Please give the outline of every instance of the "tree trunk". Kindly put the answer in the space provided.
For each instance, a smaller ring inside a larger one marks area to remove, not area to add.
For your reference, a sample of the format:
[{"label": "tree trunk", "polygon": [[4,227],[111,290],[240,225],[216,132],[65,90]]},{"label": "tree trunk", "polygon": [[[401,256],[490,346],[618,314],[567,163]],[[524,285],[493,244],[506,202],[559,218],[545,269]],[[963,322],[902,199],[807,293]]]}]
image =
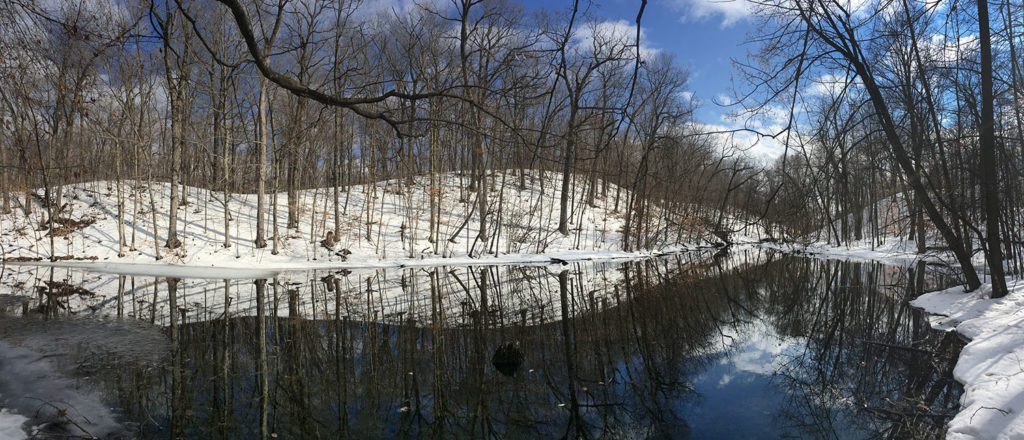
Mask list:
[{"label": "tree trunk", "polygon": [[4,170],[0,174],[0,197],[2,197],[2,207],[0,207],[0,213],[7,214],[11,212],[10,203],[10,199],[12,195],[10,191],[9,180],[9,176],[11,173],[7,171],[6,164],[6,147],[5,143],[7,127],[6,126],[6,118],[3,105],[0,105],[0,170]]},{"label": "tree trunk", "polygon": [[170,200],[168,232],[168,237],[166,243],[166,247],[170,249],[175,249],[179,247],[181,243],[177,236],[177,217],[179,201],[179,194],[178,190],[180,177],[181,149],[181,132],[183,128],[180,119],[180,95],[177,89],[182,86],[180,84],[172,86],[173,89],[170,94],[171,98],[171,136],[172,152],[171,167]]},{"label": "tree trunk", "polygon": [[264,236],[265,226],[265,208],[264,204],[265,194],[266,168],[267,164],[266,161],[268,137],[267,120],[267,90],[268,82],[262,75],[260,78],[260,88],[258,102],[258,122],[259,128],[258,169],[257,196],[256,225],[256,236],[254,242],[255,248],[265,248],[267,244]]},{"label": "tree trunk", "polygon": [[991,43],[987,0],[977,0],[981,66],[981,110],[980,145],[981,165],[980,174],[985,206],[987,248],[986,257],[991,270],[992,298],[1000,298],[1007,294],[1003,264],[999,217],[998,170],[996,159],[993,82]]},{"label": "tree trunk", "polygon": [[566,136],[565,148],[563,160],[562,178],[560,199],[558,231],[565,236],[569,236],[568,225],[568,206],[571,178],[571,174],[574,162],[576,135],[575,118],[576,120],[577,107],[575,102],[570,104],[571,106]]},{"label": "tree trunk", "polygon": [[118,257],[123,257],[127,254],[125,252],[126,242],[125,219],[125,207],[121,172],[120,149],[120,138],[115,140],[115,149],[114,147],[116,182],[118,229]]},{"label": "tree trunk", "polygon": [[215,92],[217,100],[214,116],[214,133],[215,151],[219,151],[223,155],[221,169],[222,167],[223,211],[224,214],[223,219],[224,235],[223,248],[231,248],[230,222],[231,218],[230,209],[230,180],[231,176],[230,165],[229,143],[227,137],[225,128],[226,108],[225,77],[222,70],[220,70],[221,75],[218,79],[218,88]]},{"label": "tree trunk", "polygon": [[[981,286],[981,282],[972,264],[970,255],[959,236],[949,225],[931,198],[923,181],[906,149],[900,136],[897,132],[891,114],[880,89],[876,83],[872,74],[858,56],[848,52],[843,56],[851,63],[867,90],[877,117],[885,135],[890,144],[897,163],[903,171],[904,176],[935,226],[952,250],[964,274],[966,283],[969,290],[974,290]],[[859,47],[854,48],[859,51]]]}]

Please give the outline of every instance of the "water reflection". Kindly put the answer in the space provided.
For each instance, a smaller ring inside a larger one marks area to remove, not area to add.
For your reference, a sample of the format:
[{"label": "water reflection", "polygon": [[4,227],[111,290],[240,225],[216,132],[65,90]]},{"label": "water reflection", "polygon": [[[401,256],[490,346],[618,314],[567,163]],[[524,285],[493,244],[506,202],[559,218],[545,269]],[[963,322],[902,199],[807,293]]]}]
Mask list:
[{"label": "water reflection", "polygon": [[[954,411],[961,391],[949,374],[961,344],[954,338],[930,331],[923,316],[904,301],[943,282],[920,266],[906,268],[803,258],[752,250],[713,255],[681,255],[625,264],[394,269],[366,272],[300,273],[267,280],[188,280],[123,277],[51,270],[20,272],[5,279],[4,291],[32,292],[31,299],[1,301],[3,312],[20,320],[115,317],[151,323],[164,329],[169,345],[166,363],[136,362],[132,356],[118,356],[91,378],[133,433],[142,438],[483,438],[620,438],[941,437],[943,424]],[[87,295],[61,295],[45,283],[55,278],[89,290]]]}]

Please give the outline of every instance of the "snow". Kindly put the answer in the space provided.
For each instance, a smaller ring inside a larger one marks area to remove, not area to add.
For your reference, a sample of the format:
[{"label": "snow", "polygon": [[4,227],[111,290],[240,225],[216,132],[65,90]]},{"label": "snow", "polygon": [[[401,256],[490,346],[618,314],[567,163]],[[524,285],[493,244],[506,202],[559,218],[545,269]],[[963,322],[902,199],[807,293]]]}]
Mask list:
[{"label": "snow", "polygon": [[5,409],[0,407],[0,439],[9,440],[19,440],[28,438],[26,432],[20,427],[30,419],[28,419],[18,414],[12,413]]},{"label": "snow", "polygon": [[[907,264],[922,260],[954,267],[959,265],[952,253],[943,249],[945,241],[933,227],[926,227],[926,246],[928,250],[922,254],[917,251],[916,237],[909,237],[912,228],[910,212],[903,192],[897,192],[876,202],[871,208],[865,208],[859,223],[862,227],[862,239],[850,241],[837,246],[835,236],[839,228],[838,219],[835,228],[827,226],[794,242],[780,243],[762,243],[762,246],[786,252],[858,261],[877,261],[893,264]],[[878,224],[877,237],[871,238],[872,211],[876,211]],[[985,265],[983,254],[978,253],[973,256],[973,262],[977,265]],[[847,218],[851,228],[856,228],[855,214],[850,214]]]},{"label": "snow", "polygon": [[[965,388],[959,411],[947,426],[947,439],[1024,439],[1024,325],[1024,280],[1010,281],[1010,295],[1000,299],[990,299],[991,286],[987,284],[972,292],[965,292],[962,286],[925,294],[911,302],[931,314],[929,319],[932,327],[939,330],[955,331],[971,341],[961,350],[953,375]],[[819,238],[826,235],[827,229],[799,244],[764,243],[762,246],[795,253],[852,260],[875,260],[893,264],[907,264],[917,261],[939,262],[954,268],[960,267],[949,251],[929,251],[924,254],[917,254],[917,242],[908,239],[909,221],[906,205],[901,193],[877,202],[880,222],[881,244],[872,242],[870,238],[837,246]],[[943,243],[934,230],[928,230],[928,246]],[[983,253],[973,255],[975,265],[984,265]],[[865,225],[870,210],[865,210]]]},{"label": "snow", "polygon": [[941,260],[946,257],[945,253],[930,253],[923,256],[916,253],[916,246],[913,241],[890,241],[886,244],[872,246],[869,240],[862,240],[843,246],[836,246],[821,242],[814,242],[802,244],[792,243],[762,243],[761,246],[790,253],[798,253],[829,258],[840,258],[857,261],[882,261],[894,264],[907,263],[913,262],[923,258],[927,260]]},{"label": "snow", "polygon": [[[953,372],[954,378],[964,386],[965,391],[961,399],[959,411],[947,426],[947,438],[955,440],[970,439],[1024,439],[1024,279],[1008,279],[1010,293],[1005,298],[991,299],[991,284],[986,284],[972,292],[967,292],[960,286],[925,294],[912,301],[913,305],[930,313],[930,324],[935,329],[957,332],[969,341],[961,352]],[[794,253],[851,260],[873,260],[891,264],[907,264],[917,261],[938,262],[954,268],[960,267],[950,252],[931,250],[924,254],[917,254],[917,242],[907,239],[909,228],[908,210],[902,194],[898,193],[877,203],[881,237],[878,244],[869,238],[837,246],[821,238],[827,235],[828,227],[799,243],[761,243],[763,247]],[[934,230],[928,230],[928,246],[941,245],[942,241]],[[984,254],[979,252],[971,258],[976,267],[984,267]],[[869,224],[870,209],[864,211],[864,225]]]},{"label": "snow", "polygon": [[[527,172],[525,188],[520,189],[518,171],[492,173],[489,184],[489,242],[477,239],[480,224],[475,192],[466,191],[467,178],[454,173],[438,175],[441,202],[436,241],[430,241],[430,177],[420,175],[411,182],[392,180],[341,188],[338,199],[343,213],[338,242],[332,253],[319,243],[334,226],[332,188],[311,189],[298,192],[298,228],[287,229],[288,194],[277,194],[277,221],[280,232],[279,254],[273,255],[273,194],[267,194],[266,248],[258,249],[252,243],[256,228],[256,194],[231,194],[230,248],[224,248],[224,218],[223,193],[185,186],[187,204],[177,211],[181,248],[171,251],[162,246],[167,239],[169,184],[121,181],[126,221],[126,240],[130,246],[134,234],[135,250],[126,247],[127,255],[118,258],[118,184],[113,181],[89,182],[64,186],[65,209],[59,217],[95,222],[56,239],[54,254],[120,264],[149,264],[279,270],[324,267],[352,268],[436,265],[514,263],[551,261],[539,254],[566,260],[606,258],[634,258],[713,245],[720,241],[709,232],[715,218],[701,218],[692,212],[665,212],[655,204],[649,212],[655,222],[650,235],[650,248],[632,252],[623,252],[622,233],[629,190],[620,190],[610,183],[606,194],[598,187],[591,201],[587,179],[574,178],[569,236],[557,232],[561,175],[554,173]],[[5,258],[31,258],[48,260],[51,253],[43,206],[35,199],[31,215],[26,216],[20,196],[13,212],[0,218],[0,244]],[[762,237],[762,230],[726,214],[726,226],[735,225],[734,242],[755,242]],[[154,238],[150,199],[151,191],[156,204],[158,236]],[[154,240],[158,241],[163,259],[156,259]],[[680,225],[674,218],[689,219]],[[337,255],[343,248],[351,254]]]},{"label": "snow", "polygon": [[[19,413],[32,415],[31,423],[47,432],[52,431],[59,437],[82,438],[108,438],[124,431],[111,409],[105,405],[100,392],[92,389],[68,371],[70,367],[58,367],[54,359],[60,357],[59,353],[45,354],[0,342],[0,356],[4,361],[0,366],[0,387],[3,391],[4,400],[0,404],[15,408]],[[0,417],[0,435],[30,420],[15,414],[7,414],[6,419]],[[24,438],[26,434],[22,431],[12,436],[0,438]],[[8,426],[21,421],[18,425]]]},{"label": "snow", "polygon": [[958,287],[923,295],[911,303],[933,314],[931,320],[933,327],[956,331],[970,340],[961,352],[954,371],[954,378],[964,385],[965,391],[962,398],[960,412],[949,422],[947,439],[1024,439],[1024,336],[1024,280],[1008,281],[1010,292],[1005,298],[989,299],[992,286],[988,285],[969,293]]},{"label": "snow", "polygon": [[[297,316],[309,319],[333,320],[340,315],[355,320],[383,322],[413,319],[422,326],[432,322],[432,277],[436,279],[441,308],[449,325],[458,326],[476,304],[482,267],[456,264],[426,269],[422,267],[394,267],[347,270],[330,269],[278,272],[267,285],[268,313],[275,316]],[[155,274],[129,267],[124,283],[122,308],[124,316],[167,326],[171,322],[166,269],[184,277],[176,284],[176,300],[186,322],[206,321],[227,316],[256,316],[256,289],[251,278],[227,279],[212,270],[209,277],[190,276],[205,268],[147,265]],[[560,304],[558,273],[566,269],[579,273],[576,287],[591,293],[596,304],[616,302],[616,286],[624,282],[621,260],[583,261],[564,265],[545,259],[541,263],[492,266],[488,268],[489,285],[493,288],[491,307],[498,307],[507,318],[518,322],[522,309],[530,311],[529,321],[536,323],[557,321]],[[118,292],[122,283],[116,266],[110,271],[92,271],[95,266],[38,268],[33,265],[9,266],[0,281],[0,290],[12,293],[8,314],[18,316],[22,311],[22,303],[34,308],[40,304],[38,291],[50,279],[64,282],[87,289],[92,295],[73,295],[61,298],[60,310],[79,317],[105,318],[118,316]],[[683,271],[698,273],[738,270],[762,264],[771,252],[752,247],[740,247],[724,255],[710,249],[663,256],[652,261],[664,273]],[[334,286],[340,287],[340,296],[333,293]]]},{"label": "snow", "polygon": [[279,270],[260,268],[185,266],[177,266],[158,264],[124,264],[104,262],[33,262],[31,263],[8,263],[14,266],[47,267],[61,267],[76,268],[94,272],[120,275],[183,278],[214,279],[272,278],[278,274]]}]

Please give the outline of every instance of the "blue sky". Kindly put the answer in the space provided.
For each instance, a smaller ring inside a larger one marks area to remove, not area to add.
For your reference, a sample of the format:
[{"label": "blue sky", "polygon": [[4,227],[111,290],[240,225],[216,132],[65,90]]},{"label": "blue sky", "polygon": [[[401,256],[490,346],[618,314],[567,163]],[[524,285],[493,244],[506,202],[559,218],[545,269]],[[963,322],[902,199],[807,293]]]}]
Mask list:
[{"label": "blue sky", "polygon": [[[719,132],[726,130],[746,128],[765,133],[779,133],[786,122],[785,112],[774,108],[770,117],[734,120],[725,117],[738,109],[722,105],[731,102],[735,70],[732,60],[745,61],[748,53],[759,48],[744,43],[756,30],[757,18],[751,16],[749,0],[649,0],[642,19],[642,47],[672,53],[677,64],[689,72],[687,87],[700,104],[696,111],[697,122],[704,124],[708,131]],[[614,24],[616,28],[632,27],[641,4],[640,0],[580,0],[580,8],[590,7],[586,21]],[[782,155],[784,148],[780,142],[768,138],[760,137],[749,131],[741,131],[731,135],[721,135],[722,145],[736,147],[746,152],[746,156],[762,162],[770,161]],[[573,5],[573,0],[512,0],[522,3],[528,11],[543,8],[549,11],[567,13]],[[383,9],[424,1],[450,5],[452,0],[368,0],[368,4]],[[744,84],[738,83],[734,86],[739,93],[749,92]],[[581,29],[585,23],[579,20],[576,29]]]},{"label": "blue sky", "polygon": [[[650,0],[645,10],[641,26],[644,32],[646,46],[673,54],[678,64],[690,71],[689,88],[703,104],[698,110],[698,117],[702,122],[716,124],[721,122],[720,116],[729,110],[712,103],[717,95],[730,96],[731,80],[733,72],[732,59],[744,59],[747,50],[754,48],[743,44],[753,26],[744,18],[739,16],[744,0],[734,0],[730,2],[718,0]],[[611,21],[624,20],[633,23],[640,6],[640,0],[606,0],[597,3],[593,12],[597,18]],[[564,1],[567,8],[571,6],[571,0],[541,1],[527,0],[527,4],[534,3],[546,4],[550,8],[557,8],[558,1]]]},{"label": "blue sky", "polygon": [[[723,105],[731,101],[734,85],[742,94],[745,85],[732,83],[735,71],[732,60],[745,61],[748,51],[757,51],[756,45],[744,44],[756,27],[755,19],[750,17],[749,3],[744,0],[649,0],[642,19],[643,46],[673,54],[677,64],[689,71],[688,87],[700,104],[696,112],[697,121],[712,126],[710,130],[717,130],[742,127],[744,123],[726,119],[727,115],[736,108]],[[633,25],[640,6],[640,0],[595,0],[590,11],[594,21],[622,22]],[[762,159],[771,159],[781,154],[782,148],[780,144],[769,139],[758,140],[752,133],[741,133],[727,139],[743,149],[750,147],[749,156]],[[568,10],[572,5],[572,0],[522,0],[528,9],[543,7],[552,10]],[[764,127],[779,128],[779,121],[769,121],[760,126],[761,122],[755,122],[753,127],[768,132],[776,131]],[[581,0],[581,8],[587,1]]]}]

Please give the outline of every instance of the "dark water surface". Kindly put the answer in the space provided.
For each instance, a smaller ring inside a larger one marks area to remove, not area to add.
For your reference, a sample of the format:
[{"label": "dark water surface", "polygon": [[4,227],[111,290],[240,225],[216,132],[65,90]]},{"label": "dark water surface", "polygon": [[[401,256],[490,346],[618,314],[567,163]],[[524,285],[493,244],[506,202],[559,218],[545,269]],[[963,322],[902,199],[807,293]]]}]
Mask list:
[{"label": "dark water surface", "polygon": [[40,438],[89,435],[112,438],[724,438],[939,438],[963,391],[950,374],[962,344],[955,336],[931,331],[923,314],[906,304],[921,291],[941,287],[942,280],[919,265],[908,267],[796,257],[756,249],[717,254],[686,254],[635,262],[531,266],[452,267],[340,272],[323,271],[288,273],[270,280],[206,280],[107,275],[68,269],[7,267],[0,283],[0,407],[27,416]]}]

